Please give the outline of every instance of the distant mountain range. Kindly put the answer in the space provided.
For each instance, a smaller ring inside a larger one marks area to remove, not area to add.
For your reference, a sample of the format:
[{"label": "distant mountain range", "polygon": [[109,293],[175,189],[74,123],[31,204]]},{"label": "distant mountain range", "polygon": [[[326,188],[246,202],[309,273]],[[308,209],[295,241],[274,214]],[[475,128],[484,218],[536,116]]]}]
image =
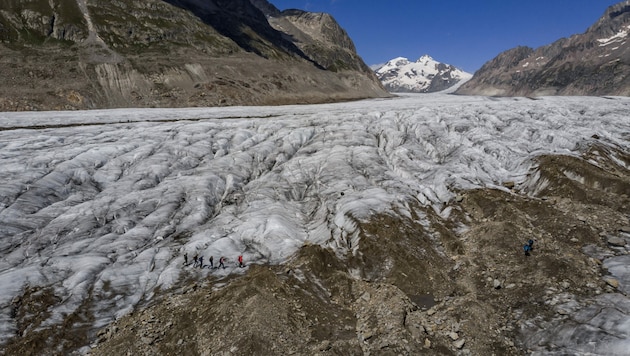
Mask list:
[{"label": "distant mountain range", "polygon": [[515,96],[569,95],[615,95],[626,96],[630,95],[630,43],[627,38],[630,31],[630,1],[624,1],[609,8],[602,17],[583,33],[560,39],[551,44],[534,49],[527,47],[517,47],[504,52],[485,64],[476,72],[471,80],[461,86],[455,93],[472,95]]},{"label": "distant mountain range", "polygon": [[297,10],[280,11],[266,0],[147,0],[142,2],[34,0],[0,1],[0,107],[0,111],[29,110],[64,110],[121,107],[175,107],[317,103],[389,96],[388,92],[432,92],[449,90],[459,94],[512,96],[561,95],[630,95],[630,51],[627,39],[630,28],[630,1],[625,1],[609,8],[604,15],[584,33],[560,40],[541,48],[518,47],[502,53],[487,63],[472,76],[455,67],[424,56],[414,62],[402,57],[395,58],[373,72],[358,55],[351,39],[330,15]]},{"label": "distant mountain range", "polygon": [[405,92],[426,93],[442,91],[469,80],[473,75],[451,65],[438,62],[428,55],[424,55],[414,62],[409,61],[407,58],[401,57],[394,58],[375,70],[377,76],[387,90],[391,92]]}]

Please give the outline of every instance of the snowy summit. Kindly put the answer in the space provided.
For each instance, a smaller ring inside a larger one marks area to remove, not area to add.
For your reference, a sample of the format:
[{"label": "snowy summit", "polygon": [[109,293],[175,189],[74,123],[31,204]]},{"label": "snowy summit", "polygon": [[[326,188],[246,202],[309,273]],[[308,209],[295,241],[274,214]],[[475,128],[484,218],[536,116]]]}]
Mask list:
[{"label": "snowy summit", "polygon": [[401,57],[394,58],[376,70],[377,77],[379,78],[387,90],[391,92],[406,92],[425,93],[442,91],[451,88],[457,84],[461,84],[471,78],[472,74],[463,71],[451,65],[438,62],[428,55],[424,55],[414,62],[410,62],[407,58]]}]

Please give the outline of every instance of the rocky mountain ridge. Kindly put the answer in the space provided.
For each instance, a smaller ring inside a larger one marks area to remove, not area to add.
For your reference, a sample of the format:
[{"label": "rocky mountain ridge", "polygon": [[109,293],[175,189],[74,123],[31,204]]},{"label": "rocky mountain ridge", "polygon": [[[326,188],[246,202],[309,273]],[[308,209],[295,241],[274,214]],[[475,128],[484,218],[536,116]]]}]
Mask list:
[{"label": "rocky mountain ridge", "polygon": [[[330,15],[309,15],[305,12],[297,19],[294,11],[285,14],[266,1],[240,0],[236,1],[152,0],[140,3],[83,0],[71,1],[15,1],[0,3],[0,76],[5,84],[0,90],[0,110],[43,110],[124,107],[162,107],[252,105],[325,102],[387,96],[380,83],[355,52],[351,41]],[[275,29],[269,22],[283,22],[292,31],[287,33]],[[334,37],[321,36],[323,29],[336,28]],[[305,22],[300,30],[292,21]],[[275,19],[268,17],[268,13],[276,13]],[[299,43],[292,42],[294,37],[300,39]]]},{"label": "rocky mountain ridge", "polygon": [[578,34],[535,49],[521,46],[505,51],[486,63],[474,74],[473,78],[456,91],[457,94],[474,95],[509,96],[574,95],[630,95],[630,44],[627,40],[630,29],[630,1],[624,1],[607,9],[604,15],[582,34]]},{"label": "rocky mountain ridge", "polygon": [[471,78],[472,74],[467,73],[453,66],[436,61],[428,55],[424,55],[414,62],[410,62],[407,58],[402,57],[394,58],[379,68],[375,70],[377,76],[388,91],[394,92],[428,93],[442,91],[459,84],[463,83]]}]

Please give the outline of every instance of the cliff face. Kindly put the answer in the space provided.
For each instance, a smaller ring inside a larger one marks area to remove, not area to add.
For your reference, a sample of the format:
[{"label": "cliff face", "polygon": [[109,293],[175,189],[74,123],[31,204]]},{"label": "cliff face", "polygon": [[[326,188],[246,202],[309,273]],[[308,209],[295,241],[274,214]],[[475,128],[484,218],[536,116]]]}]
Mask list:
[{"label": "cliff face", "polygon": [[[318,46],[330,48],[329,52],[307,51],[312,45],[297,44],[290,36],[272,27],[260,8],[280,12],[266,1],[240,1],[155,0],[132,2],[81,0],[74,1],[12,0],[0,4],[0,77],[5,84],[0,89],[0,110],[42,110],[123,107],[159,107],[253,105],[324,102],[386,96],[387,94],[356,53],[347,35],[340,46],[331,41],[339,38],[319,37]],[[317,15],[310,20],[315,22],[324,15]],[[330,24],[339,25],[327,14]],[[308,26],[309,17],[302,20]],[[348,54],[340,57],[337,52]]]},{"label": "cliff face", "polygon": [[630,30],[630,1],[625,1],[609,8],[603,16],[584,33],[561,39],[549,45],[535,49],[520,47],[503,52],[483,66],[468,83],[464,84],[456,93],[461,94],[511,96],[568,95],[630,95],[630,52],[627,37]]},{"label": "cliff face", "polygon": [[358,57],[354,44],[346,32],[331,15],[324,13],[314,13],[293,9],[277,12],[267,10],[266,13],[272,26],[277,30],[293,40],[295,44],[301,51],[318,65],[327,70],[338,72],[350,70],[362,72],[372,80],[378,80],[371,69]]}]

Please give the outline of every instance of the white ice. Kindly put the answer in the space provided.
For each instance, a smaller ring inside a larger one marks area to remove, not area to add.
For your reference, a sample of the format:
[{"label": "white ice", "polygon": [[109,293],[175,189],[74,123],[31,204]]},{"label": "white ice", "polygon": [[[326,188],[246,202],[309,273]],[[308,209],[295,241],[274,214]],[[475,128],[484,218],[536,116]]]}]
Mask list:
[{"label": "white ice", "polygon": [[[51,307],[45,326],[61,322],[64,316],[76,310],[87,297],[95,300],[90,309],[96,319],[94,327],[105,325],[150,299],[157,288],[165,289],[175,285],[186,275],[201,278],[210,273],[221,275],[243,271],[235,266],[236,257],[242,254],[247,264],[284,262],[305,242],[333,247],[341,257],[357,249],[357,222],[368,220],[377,212],[410,215],[413,203],[430,207],[446,219],[450,210],[443,208],[454,196],[454,190],[481,187],[503,188],[502,181],[523,182],[532,169],[533,158],[542,154],[578,155],[597,134],[600,142],[630,150],[630,98],[487,98],[438,95],[406,95],[394,99],[307,106],[101,110],[77,112],[0,113],[0,293],[0,344],[15,332],[15,321],[11,317],[11,300],[28,287],[50,287],[61,302]],[[182,268],[184,253],[214,258],[215,266],[222,255],[228,259],[226,270]]]}]

